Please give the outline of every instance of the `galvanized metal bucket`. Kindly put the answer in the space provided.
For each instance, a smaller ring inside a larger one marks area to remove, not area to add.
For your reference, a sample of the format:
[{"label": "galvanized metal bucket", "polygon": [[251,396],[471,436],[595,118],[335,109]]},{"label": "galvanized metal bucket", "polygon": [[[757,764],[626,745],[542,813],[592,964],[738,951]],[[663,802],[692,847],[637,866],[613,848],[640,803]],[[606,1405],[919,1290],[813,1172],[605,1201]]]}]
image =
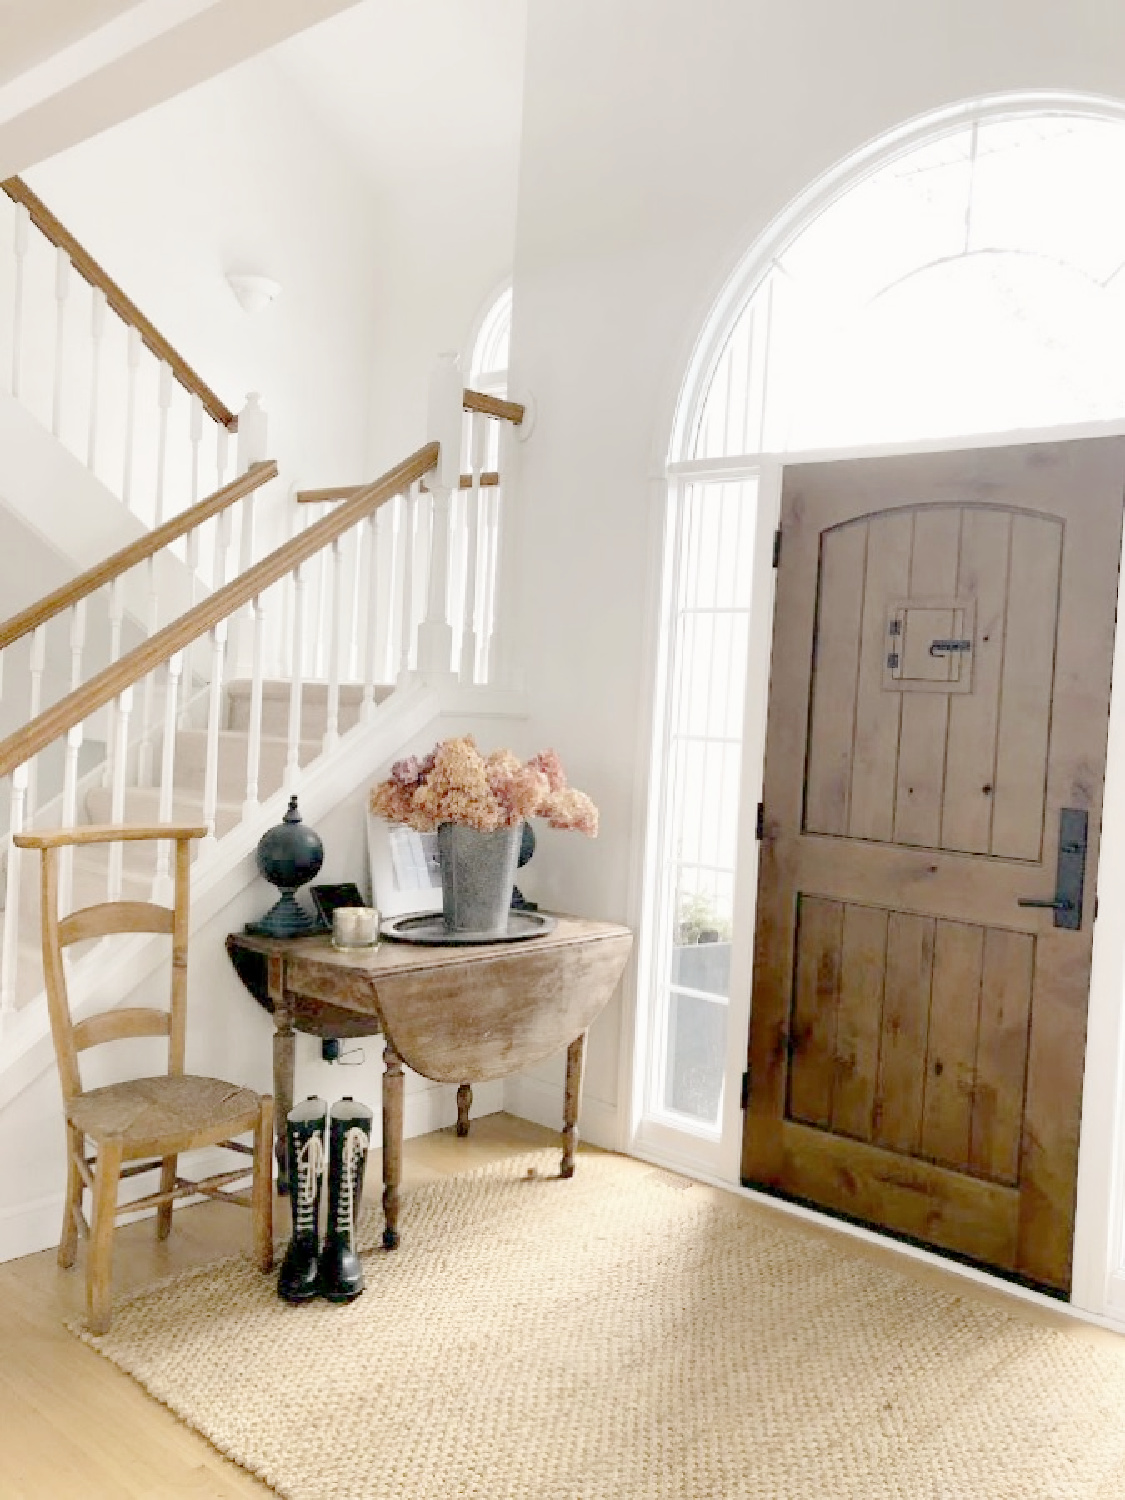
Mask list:
[{"label": "galvanized metal bucket", "polygon": [[441,868],[444,924],[447,930],[490,937],[503,935],[507,930],[509,912],[521,841],[522,825],[485,832],[460,824],[445,822],[438,827],[438,849]]}]

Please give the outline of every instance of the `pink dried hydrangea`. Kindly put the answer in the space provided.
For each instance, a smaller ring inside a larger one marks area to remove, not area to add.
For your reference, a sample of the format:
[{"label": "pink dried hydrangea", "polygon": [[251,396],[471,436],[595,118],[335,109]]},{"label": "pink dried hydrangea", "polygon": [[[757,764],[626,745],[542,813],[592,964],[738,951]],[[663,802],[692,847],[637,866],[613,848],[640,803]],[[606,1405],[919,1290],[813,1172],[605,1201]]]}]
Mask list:
[{"label": "pink dried hydrangea", "polygon": [[408,756],[394,763],[388,778],[375,786],[370,793],[370,810],[389,821],[405,823],[419,831],[432,831],[442,822],[455,822],[486,831],[515,826],[534,816],[541,816],[558,829],[574,829],[595,837],[598,826],[598,811],[587,795],[569,787],[561,762],[555,750],[544,751],[524,763],[509,750],[497,750],[483,757],[470,736],[439,742],[427,757]]}]

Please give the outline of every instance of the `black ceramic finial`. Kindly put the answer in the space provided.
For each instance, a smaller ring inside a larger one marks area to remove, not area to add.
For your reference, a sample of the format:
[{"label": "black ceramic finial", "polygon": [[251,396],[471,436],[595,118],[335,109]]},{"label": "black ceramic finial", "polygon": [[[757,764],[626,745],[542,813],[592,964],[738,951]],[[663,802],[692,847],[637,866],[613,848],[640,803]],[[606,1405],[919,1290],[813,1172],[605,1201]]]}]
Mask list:
[{"label": "black ceramic finial", "polygon": [[294,891],[317,876],[323,862],[323,845],[318,835],[302,823],[295,794],[290,799],[283,821],[265,833],[257,846],[257,862],[262,875],[283,893],[275,904],[259,921],[246,925],[247,933],[284,938],[292,937],[319,930],[318,919],[303,909],[296,900]]}]

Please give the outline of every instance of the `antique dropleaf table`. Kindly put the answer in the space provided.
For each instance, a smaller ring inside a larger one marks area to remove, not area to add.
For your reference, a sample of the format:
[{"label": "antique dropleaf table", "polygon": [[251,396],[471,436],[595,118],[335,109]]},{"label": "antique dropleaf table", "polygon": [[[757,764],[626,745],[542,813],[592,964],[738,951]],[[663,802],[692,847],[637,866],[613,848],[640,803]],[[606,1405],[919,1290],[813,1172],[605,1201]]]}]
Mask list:
[{"label": "antique dropleaf table", "polygon": [[293,1102],[295,1031],[327,1038],[383,1035],[385,1044],[382,1094],[385,1246],[397,1245],[403,1130],[403,1064],[434,1082],[458,1084],[459,1133],[467,1129],[471,1085],[511,1075],[567,1048],[561,1176],[572,1176],[587,1029],[615,990],[633,943],[629,929],[608,923],[559,917],[554,931],[530,941],[472,946],[420,946],[382,941],[376,949],[335,949],[328,934],[285,940],[242,933],[227,937],[228,954],[247,989],[274,1015],[274,1082],[279,1166],[284,1171],[284,1122]]}]

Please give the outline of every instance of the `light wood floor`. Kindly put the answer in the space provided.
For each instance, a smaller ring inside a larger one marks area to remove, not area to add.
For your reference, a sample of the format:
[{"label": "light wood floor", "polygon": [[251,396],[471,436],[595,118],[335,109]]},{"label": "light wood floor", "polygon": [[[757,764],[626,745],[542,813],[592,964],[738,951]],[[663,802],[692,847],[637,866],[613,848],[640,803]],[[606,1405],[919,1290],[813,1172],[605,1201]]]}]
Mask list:
[{"label": "light wood floor", "polygon": [[[76,1270],[59,1271],[53,1250],[0,1265],[0,1500],[169,1500],[174,1497],[215,1500],[270,1496],[273,1492],[216,1453],[133,1382],[67,1331],[65,1321],[84,1315],[82,1249]],[[249,1215],[222,1205],[211,1204],[178,1211],[169,1241],[156,1243],[151,1220],[121,1227],[115,1238],[115,1291],[117,1295],[190,1267],[249,1248]],[[559,1139],[557,1134],[500,1113],[474,1121],[468,1140],[444,1130],[405,1143],[403,1177],[406,1188]],[[1121,1336],[1078,1324],[1053,1309],[1033,1306],[956,1277],[958,1293],[1003,1305],[1015,1315],[1068,1328],[1077,1339],[1117,1339]],[[895,1267],[929,1284],[950,1287],[952,1274],[909,1261],[892,1250],[847,1239],[851,1250]],[[381,1185],[381,1163],[374,1153],[367,1168],[368,1200],[376,1199]],[[279,1239],[288,1229],[287,1208],[279,1208],[276,1224]],[[835,1229],[803,1226],[805,1232],[842,1238]],[[746,1203],[746,1212],[782,1212]]]}]

